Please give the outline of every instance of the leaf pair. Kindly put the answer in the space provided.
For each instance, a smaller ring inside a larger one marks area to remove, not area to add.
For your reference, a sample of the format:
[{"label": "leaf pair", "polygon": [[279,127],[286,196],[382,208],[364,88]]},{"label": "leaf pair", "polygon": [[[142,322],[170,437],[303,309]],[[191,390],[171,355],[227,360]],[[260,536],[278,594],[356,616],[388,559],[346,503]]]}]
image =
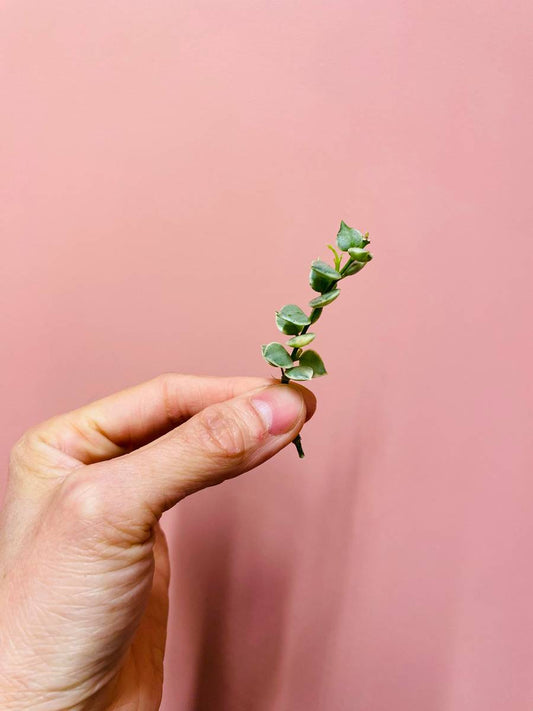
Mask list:
[{"label": "leaf pair", "polygon": [[302,353],[297,366],[287,351],[281,343],[273,342],[262,346],[262,352],[263,356],[268,363],[273,366],[283,368],[285,373],[289,379],[296,380],[308,380],[314,377],[318,377],[327,373],[323,361],[317,352],[312,350],[308,350]]},{"label": "leaf pair", "polygon": [[360,231],[350,227],[342,220],[337,236],[337,245],[343,251],[348,253],[348,260],[340,270],[342,278],[353,275],[360,271],[372,258],[372,254],[364,249],[371,242],[368,238],[368,232],[363,235]]}]

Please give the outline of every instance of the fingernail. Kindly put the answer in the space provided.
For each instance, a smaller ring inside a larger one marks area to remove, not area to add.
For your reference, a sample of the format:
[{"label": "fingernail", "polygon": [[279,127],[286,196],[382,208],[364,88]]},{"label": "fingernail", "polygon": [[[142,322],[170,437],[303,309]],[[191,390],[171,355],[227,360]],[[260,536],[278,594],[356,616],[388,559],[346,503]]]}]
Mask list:
[{"label": "fingernail", "polygon": [[264,421],[270,433],[275,435],[287,432],[292,428],[302,412],[303,406],[303,398],[296,390],[287,385],[278,385],[269,387],[262,391],[260,395],[255,396],[251,399],[251,403],[258,412]]}]

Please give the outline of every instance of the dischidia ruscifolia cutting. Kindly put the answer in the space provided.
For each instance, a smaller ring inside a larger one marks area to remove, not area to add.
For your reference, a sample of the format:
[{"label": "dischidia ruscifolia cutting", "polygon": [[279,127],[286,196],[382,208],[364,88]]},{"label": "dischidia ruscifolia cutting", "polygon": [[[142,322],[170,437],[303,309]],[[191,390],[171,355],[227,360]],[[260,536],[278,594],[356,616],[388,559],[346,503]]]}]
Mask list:
[{"label": "dischidia ruscifolia cutting", "polygon": [[[326,368],[320,355],[313,349],[304,350],[315,338],[315,334],[307,330],[319,319],[324,308],[336,300],[340,293],[339,281],[358,272],[372,259],[372,254],[365,249],[370,242],[368,232],[364,234],[342,222],[335,240],[340,253],[331,245],[327,245],[334,255],[333,266],[319,259],[312,262],[309,279],[309,285],[320,294],[308,302],[312,310],[309,316],[298,306],[294,304],[285,305],[275,314],[277,327],[284,334],[292,336],[285,344],[293,349],[290,353],[282,343],[272,342],[261,346],[263,357],[270,365],[281,368],[281,383],[287,383],[291,380],[304,381],[327,374]],[[304,457],[300,435],[293,440],[300,458]],[[347,261],[341,264],[346,253]]]}]

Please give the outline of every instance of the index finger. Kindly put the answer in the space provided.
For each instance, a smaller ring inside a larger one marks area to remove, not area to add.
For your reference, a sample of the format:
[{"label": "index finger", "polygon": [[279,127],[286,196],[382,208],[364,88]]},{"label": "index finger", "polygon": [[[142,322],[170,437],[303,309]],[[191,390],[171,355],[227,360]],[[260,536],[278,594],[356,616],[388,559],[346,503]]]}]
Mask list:
[{"label": "index finger", "polygon": [[38,427],[40,436],[50,445],[59,449],[84,464],[88,464],[109,459],[127,453],[147,443],[173,429],[210,404],[227,400],[249,391],[271,385],[274,379],[270,378],[237,376],[233,377],[203,376],[173,373],[166,373],[148,381],[123,390],[62,415],[51,418]]}]

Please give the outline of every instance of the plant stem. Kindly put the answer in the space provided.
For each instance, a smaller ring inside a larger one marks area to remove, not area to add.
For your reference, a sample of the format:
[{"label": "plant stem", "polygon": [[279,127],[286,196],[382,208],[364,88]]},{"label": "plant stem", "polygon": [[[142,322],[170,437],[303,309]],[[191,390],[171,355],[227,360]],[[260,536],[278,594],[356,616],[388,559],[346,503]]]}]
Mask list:
[{"label": "plant stem", "polygon": [[[299,458],[303,458],[305,455],[302,448],[300,435],[298,434],[292,441],[296,448],[298,452]],[[281,383],[288,384],[290,381],[282,367]]]},{"label": "plant stem", "polygon": [[344,266],[342,268],[340,272],[343,276],[348,266],[355,260],[350,256],[348,260]]},{"label": "plant stem", "polygon": [[300,458],[304,458],[305,456],[301,443],[301,438],[299,434],[298,434],[293,441],[293,443],[296,447],[299,457]]},{"label": "plant stem", "polygon": [[[292,442],[296,447],[300,458],[304,458],[305,455],[302,447],[300,434],[298,434]],[[289,379],[282,368],[281,383],[289,383]],[[291,359],[294,361],[299,348],[295,347],[290,355]],[[303,329],[299,335],[305,334],[311,324],[307,324]],[[313,309],[310,316],[310,320],[313,321],[313,314],[319,309]]]},{"label": "plant stem", "polygon": [[[296,353],[298,352],[299,348],[294,348],[291,354],[290,355],[291,359],[294,361],[296,357]],[[303,335],[303,334],[307,333],[308,330],[311,324],[305,326],[304,327],[299,335]],[[313,314],[319,309],[313,309],[310,316],[310,320],[312,320]]]}]

